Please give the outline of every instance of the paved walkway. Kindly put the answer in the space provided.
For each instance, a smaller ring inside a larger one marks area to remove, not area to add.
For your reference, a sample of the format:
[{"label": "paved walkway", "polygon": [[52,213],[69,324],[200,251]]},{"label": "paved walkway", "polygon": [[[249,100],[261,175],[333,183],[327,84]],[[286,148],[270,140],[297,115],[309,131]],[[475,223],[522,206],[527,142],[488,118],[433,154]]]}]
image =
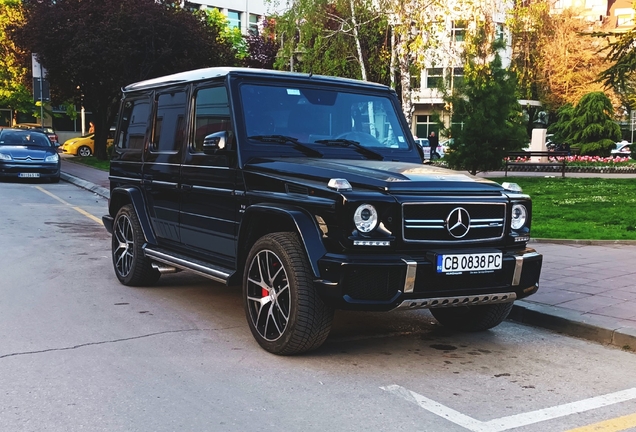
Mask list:
[{"label": "paved walkway", "polygon": [[[588,241],[559,241],[537,239],[530,245],[543,254],[544,258],[539,291],[528,299],[516,302],[510,318],[517,321],[602,343],[636,351],[636,255],[636,242]],[[94,192],[105,197],[109,196],[108,173],[75,163],[65,156],[62,160],[62,179]],[[635,175],[608,175],[615,178],[624,176],[635,177]],[[494,173],[485,173],[483,177],[495,177]],[[581,175],[587,177],[599,177],[599,175]]]}]

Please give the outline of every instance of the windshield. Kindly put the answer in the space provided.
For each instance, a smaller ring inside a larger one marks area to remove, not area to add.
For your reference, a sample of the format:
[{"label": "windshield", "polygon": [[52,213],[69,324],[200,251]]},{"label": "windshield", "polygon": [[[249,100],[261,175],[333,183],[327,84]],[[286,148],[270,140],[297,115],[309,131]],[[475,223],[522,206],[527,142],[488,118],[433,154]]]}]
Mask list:
[{"label": "windshield", "polygon": [[6,131],[0,135],[0,145],[5,146],[26,146],[49,147],[51,146],[51,142],[46,136],[39,133],[33,133],[29,131]]},{"label": "windshield", "polygon": [[354,141],[365,147],[375,149],[409,149],[408,144],[392,103],[388,97],[327,89],[305,88],[297,86],[286,86],[243,84],[240,91],[244,108],[246,132],[248,137],[259,137],[254,143],[268,145],[263,136],[278,135],[295,139],[304,144],[315,144],[319,150],[321,146],[337,144],[336,140]]}]

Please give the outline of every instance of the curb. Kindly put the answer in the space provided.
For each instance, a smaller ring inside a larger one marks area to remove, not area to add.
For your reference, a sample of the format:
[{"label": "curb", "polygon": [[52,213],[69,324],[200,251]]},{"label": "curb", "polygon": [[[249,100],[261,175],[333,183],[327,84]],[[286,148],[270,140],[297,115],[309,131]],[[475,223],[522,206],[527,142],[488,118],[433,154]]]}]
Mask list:
[{"label": "curb", "polygon": [[548,243],[566,245],[582,245],[580,246],[589,245],[594,245],[598,246],[607,245],[629,245],[633,246],[636,245],[636,240],[600,240],[578,239],[560,239],[538,238],[531,238],[529,243]]},{"label": "curb", "polygon": [[60,175],[61,179],[65,181],[73,184],[77,186],[93,192],[103,197],[108,199],[110,196],[110,191],[103,187],[96,185],[92,183],[69,174],[62,171]]},{"label": "curb", "polygon": [[600,316],[589,316],[576,312],[553,306],[542,305],[521,300],[515,302],[508,319],[521,323],[543,328],[567,335],[620,348],[625,350],[636,351],[636,328],[630,327],[617,327],[616,320],[612,318]]}]

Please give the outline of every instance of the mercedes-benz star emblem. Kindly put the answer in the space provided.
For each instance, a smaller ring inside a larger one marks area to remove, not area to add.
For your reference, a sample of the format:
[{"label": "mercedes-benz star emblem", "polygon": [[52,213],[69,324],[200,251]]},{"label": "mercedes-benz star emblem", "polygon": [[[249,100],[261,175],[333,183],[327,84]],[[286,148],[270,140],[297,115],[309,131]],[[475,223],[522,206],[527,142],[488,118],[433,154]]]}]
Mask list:
[{"label": "mercedes-benz star emblem", "polygon": [[446,227],[451,236],[455,238],[462,238],[467,235],[470,229],[470,216],[467,210],[461,207],[457,207],[450,212],[446,220]]}]

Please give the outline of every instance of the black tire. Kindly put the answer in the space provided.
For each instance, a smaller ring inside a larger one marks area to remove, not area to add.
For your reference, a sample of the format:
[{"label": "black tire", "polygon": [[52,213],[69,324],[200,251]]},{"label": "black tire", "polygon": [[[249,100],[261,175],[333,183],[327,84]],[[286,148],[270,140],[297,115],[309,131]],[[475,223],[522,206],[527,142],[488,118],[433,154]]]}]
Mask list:
[{"label": "black tire", "polygon": [[132,205],[129,204],[122,207],[118,212],[114,220],[112,239],[112,257],[114,269],[118,279],[123,284],[129,286],[147,286],[156,283],[160,276],[159,271],[152,268],[151,260],[144,256],[142,245],[146,242],[136,213]]},{"label": "black tire", "polygon": [[444,326],[455,330],[471,332],[485,331],[498,325],[506,319],[513,307],[513,302],[503,303],[486,305],[440,308],[434,308],[430,310],[435,319]]},{"label": "black tire", "polygon": [[440,157],[438,153],[435,152],[431,154],[430,158],[432,161],[436,161],[440,159]]},{"label": "black tire", "polygon": [[320,299],[313,285],[313,275],[304,251],[296,234],[289,232],[279,232],[263,236],[254,245],[247,256],[243,279],[243,296],[246,315],[252,334],[262,348],[272,353],[280,355],[290,355],[302,353],[318,348],[328,336],[335,312]]},{"label": "black tire", "polygon": [[50,182],[53,183],[59,183],[60,181],[60,176],[58,176],[50,178]]},{"label": "black tire", "polygon": [[86,157],[91,156],[92,152],[89,146],[80,146],[77,151],[77,156]]}]

